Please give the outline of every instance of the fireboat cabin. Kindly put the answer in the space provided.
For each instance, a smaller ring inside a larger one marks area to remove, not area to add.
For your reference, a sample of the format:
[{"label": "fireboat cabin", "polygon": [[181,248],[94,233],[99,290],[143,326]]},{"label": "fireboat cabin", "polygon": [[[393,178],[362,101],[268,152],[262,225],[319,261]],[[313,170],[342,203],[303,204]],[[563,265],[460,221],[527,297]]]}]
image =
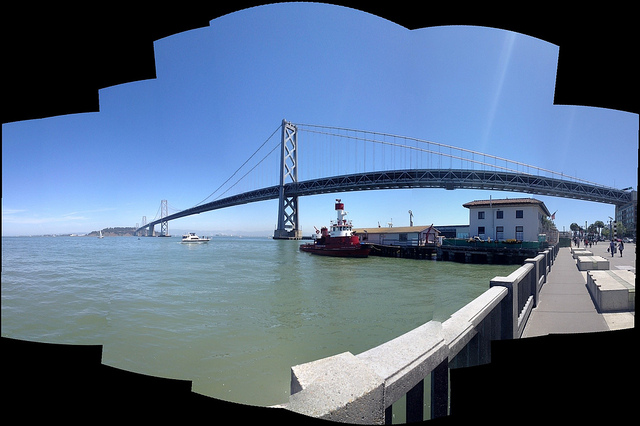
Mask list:
[{"label": "fireboat cabin", "polygon": [[423,246],[426,244],[434,244],[438,242],[439,231],[433,225],[429,226],[417,226],[395,227],[384,227],[365,228],[353,229],[359,238],[361,243],[402,246]]},{"label": "fireboat cabin", "polygon": [[510,239],[522,241],[539,241],[540,236],[545,233],[542,218],[552,216],[543,202],[533,198],[519,198],[515,199],[502,199],[476,200],[462,205],[469,209],[469,231],[470,237],[477,237],[483,240],[497,240],[501,241]]}]

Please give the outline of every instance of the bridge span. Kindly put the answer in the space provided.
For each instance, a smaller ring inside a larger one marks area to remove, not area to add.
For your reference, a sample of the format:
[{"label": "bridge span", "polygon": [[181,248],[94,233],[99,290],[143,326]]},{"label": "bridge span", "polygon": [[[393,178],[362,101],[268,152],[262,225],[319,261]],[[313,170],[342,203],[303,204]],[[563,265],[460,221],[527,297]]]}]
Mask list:
[{"label": "bridge span", "polygon": [[[332,138],[340,137],[349,142],[372,145],[369,152],[375,155],[375,148],[390,149],[402,149],[416,157],[415,165],[419,163],[420,155],[435,156],[449,160],[451,165],[455,161],[473,168],[458,167],[418,168],[391,168],[381,171],[367,171],[302,180],[298,179],[298,126],[283,119],[281,126],[279,181],[276,185],[263,184],[262,188],[247,191],[196,206],[168,215],[165,207],[160,218],[144,224],[135,231],[140,236],[145,229],[150,236],[156,224],[161,224],[162,234],[166,235],[168,221],[205,212],[248,203],[279,198],[278,225],[273,238],[282,239],[297,239],[301,237],[297,206],[299,197],[320,194],[354,191],[391,189],[426,188],[498,190],[576,199],[623,206],[633,201],[631,192],[601,185],[510,160],[438,143],[402,137],[410,145],[403,145],[387,140],[397,136],[369,132],[310,125],[298,125],[322,130],[312,129],[308,131]],[[366,154],[361,159],[366,162]],[[487,158],[495,163],[487,163]],[[276,146],[267,156],[275,151]]]},{"label": "bridge span", "polygon": [[[618,205],[623,205],[632,201],[630,192],[602,186],[519,173],[490,171],[463,170],[421,169],[419,170],[396,170],[380,172],[370,172],[336,176],[299,182],[291,182],[283,185],[284,197],[295,197],[342,192],[370,190],[419,188],[441,188],[449,190],[459,189],[494,190],[525,193],[569,198]],[[151,222],[137,229],[137,233],[141,232],[163,222],[224,208],[255,202],[278,199],[280,195],[280,185],[273,186],[249,191],[183,210]]]}]

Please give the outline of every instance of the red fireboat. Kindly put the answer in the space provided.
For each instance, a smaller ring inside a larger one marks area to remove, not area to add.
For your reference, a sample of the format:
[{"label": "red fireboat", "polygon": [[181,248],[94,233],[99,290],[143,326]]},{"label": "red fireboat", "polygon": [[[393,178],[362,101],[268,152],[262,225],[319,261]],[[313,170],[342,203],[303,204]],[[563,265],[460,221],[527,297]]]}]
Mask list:
[{"label": "red fireboat", "polygon": [[333,220],[330,225],[331,232],[326,227],[322,227],[320,231],[316,231],[317,234],[314,242],[300,245],[300,250],[306,252],[318,255],[342,257],[367,257],[370,251],[370,247],[360,243],[359,239],[352,230],[352,223],[343,218],[348,214],[344,210],[344,205],[340,199],[336,199],[335,208],[337,215],[337,220],[334,225]]}]

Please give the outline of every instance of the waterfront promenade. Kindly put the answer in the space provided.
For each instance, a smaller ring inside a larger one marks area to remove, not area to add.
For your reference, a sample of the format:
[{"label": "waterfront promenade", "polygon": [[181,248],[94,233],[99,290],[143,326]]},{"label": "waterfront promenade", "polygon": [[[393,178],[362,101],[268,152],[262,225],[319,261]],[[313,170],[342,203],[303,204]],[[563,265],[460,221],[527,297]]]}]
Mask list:
[{"label": "waterfront promenade", "polygon": [[[599,313],[586,287],[587,279],[587,271],[579,271],[569,247],[560,248],[547,280],[540,290],[538,305],[533,309],[523,333],[524,338],[552,334],[581,333],[616,330],[634,327],[635,312]],[[610,261],[610,270],[630,270],[636,273],[636,243],[625,244],[622,258],[618,251],[613,257],[607,251],[609,242],[599,242],[588,249],[595,256],[600,256]]]}]

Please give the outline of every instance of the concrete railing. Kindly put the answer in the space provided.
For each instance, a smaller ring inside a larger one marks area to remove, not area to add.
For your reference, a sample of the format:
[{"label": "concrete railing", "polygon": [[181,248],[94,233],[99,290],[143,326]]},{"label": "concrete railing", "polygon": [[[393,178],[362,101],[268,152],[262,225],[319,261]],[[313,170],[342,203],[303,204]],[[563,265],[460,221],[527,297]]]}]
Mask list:
[{"label": "concrete railing", "polygon": [[558,246],[555,245],[539,253],[536,257],[525,260],[525,264],[507,277],[494,277],[490,282],[490,287],[499,286],[506,287],[510,290],[504,306],[502,332],[502,339],[520,338],[532,309],[537,306],[539,299],[539,293],[542,286],[546,281],[552,265],[558,252]]},{"label": "concrete railing", "polygon": [[314,417],[340,422],[366,424],[390,423],[394,403],[406,395],[406,422],[423,421],[424,391],[424,380],[430,376],[431,386],[431,419],[449,415],[449,368],[466,367],[490,362],[492,340],[519,338],[533,306],[537,303],[540,286],[544,283],[557,253],[557,247],[550,247],[506,277],[496,277],[491,280],[489,289],[452,315],[444,322],[430,321],[394,339],[357,355],[346,352],[291,368],[291,394],[288,403],[278,406],[286,409]]}]

